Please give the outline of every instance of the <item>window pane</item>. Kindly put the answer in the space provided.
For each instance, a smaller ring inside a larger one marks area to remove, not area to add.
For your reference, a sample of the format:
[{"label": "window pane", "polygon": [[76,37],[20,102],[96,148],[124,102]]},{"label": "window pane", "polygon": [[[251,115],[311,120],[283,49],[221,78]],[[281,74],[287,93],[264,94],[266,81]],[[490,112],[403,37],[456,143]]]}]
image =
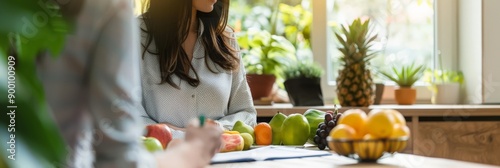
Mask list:
[{"label": "window pane", "polygon": [[[332,30],[336,30],[340,25],[344,25],[351,22],[356,18],[360,17],[365,19],[370,18],[373,30],[373,33],[378,33],[378,38],[374,44],[373,50],[380,51],[378,56],[370,62],[373,67],[380,70],[386,70],[394,65],[407,65],[414,62],[417,64],[425,64],[427,68],[433,68],[434,32],[434,20],[433,0],[335,0],[333,4],[333,8],[329,9],[330,16],[328,24],[332,26]],[[341,65],[339,61],[341,54],[337,49],[333,49],[329,58],[330,67],[331,69],[328,74],[329,83],[334,83]],[[339,47],[338,42],[332,37],[329,42],[332,46]],[[380,79],[375,81],[380,82]]]},{"label": "window pane", "polygon": [[[283,36],[291,42],[292,42],[297,50],[296,53],[299,57],[307,57],[312,60],[312,53],[310,45],[310,28],[312,25],[312,16],[310,0],[231,0],[230,11],[228,24],[234,28],[238,32],[244,32],[251,29],[264,30],[271,32],[271,34]],[[277,17],[276,28],[275,26],[274,32],[272,26],[273,12],[279,10]]]},{"label": "window pane", "polygon": [[[283,68],[297,60],[304,61],[312,61],[312,52],[310,43],[312,20],[312,16],[310,0],[233,0],[231,1],[228,25],[234,28],[242,51],[244,64],[248,73],[265,74],[274,73],[277,77],[277,83],[281,85],[283,81],[282,76],[280,73]],[[266,65],[273,68],[266,68]],[[269,41],[268,39],[274,39]]]}]

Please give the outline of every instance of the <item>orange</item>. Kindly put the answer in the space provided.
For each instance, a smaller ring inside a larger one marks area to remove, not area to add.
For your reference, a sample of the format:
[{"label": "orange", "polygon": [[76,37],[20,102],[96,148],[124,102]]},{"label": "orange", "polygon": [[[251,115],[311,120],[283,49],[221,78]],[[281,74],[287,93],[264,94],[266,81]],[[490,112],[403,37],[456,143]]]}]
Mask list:
[{"label": "orange", "polygon": [[355,129],[348,125],[344,124],[340,124],[336,126],[332,129],[330,133],[330,137],[333,139],[340,139],[351,140],[355,137],[356,133]]},{"label": "orange", "polygon": [[377,138],[388,138],[392,133],[395,122],[394,116],[390,112],[384,111],[373,111],[368,114],[368,118],[366,124],[366,132]]},{"label": "orange", "polygon": [[356,136],[355,134],[354,139],[362,139],[365,134],[366,134],[365,128],[366,126],[367,116],[365,112],[359,109],[351,109],[346,111],[345,111],[340,118],[338,122],[338,124],[345,124],[355,129],[356,133]]},{"label": "orange", "polygon": [[405,125],[395,124],[393,128],[393,130],[390,136],[388,137],[391,138],[397,138],[408,137],[410,136],[410,132],[409,128]]},{"label": "orange", "polygon": [[272,130],[271,126],[267,123],[263,122],[259,123],[254,127],[255,140],[257,145],[270,145],[272,142]]},{"label": "orange", "polygon": [[406,125],[406,121],[404,117],[399,111],[393,110],[384,110],[390,113],[394,116],[395,122],[397,124]]},{"label": "orange", "polygon": [[397,139],[400,138],[407,138],[410,136],[410,132],[409,128],[405,125],[397,124],[395,124],[393,128],[392,134],[391,134],[389,138],[393,140],[391,140],[387,141],[386,146],[386,150],[391,153],[395,152],[399,152],[403,151],[406,147],[408,142],[403,139]]},{"label": "orange", "polygon": [[356,136],[356,132],[355,129],[345,124],[339,124],[332,129],[329,136],[333,139],[336,140],[343,140],[341,141],[334,142],[330,141],[329,144],[329,148],[342,155],[347,155],[353,153],[351,142],[348,141],[351,140]]}]

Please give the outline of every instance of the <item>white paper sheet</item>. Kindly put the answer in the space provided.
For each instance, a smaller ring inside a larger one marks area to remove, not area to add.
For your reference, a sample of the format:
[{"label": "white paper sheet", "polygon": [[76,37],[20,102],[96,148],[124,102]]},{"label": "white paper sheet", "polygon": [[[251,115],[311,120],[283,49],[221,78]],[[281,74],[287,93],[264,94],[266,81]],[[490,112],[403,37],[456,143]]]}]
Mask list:
[{"label": "white paper sheet", "polygon": [[294,147],[278,146],[268,146],[245,151],[230,152],[224,153],[219,153],[215,155],[212,159],[211,164],[221,163],[242,162],[270,160],[282,159],[295,158],[310,157],[331,155],[331,153],[327,151],[311,150],[298,148]]}]

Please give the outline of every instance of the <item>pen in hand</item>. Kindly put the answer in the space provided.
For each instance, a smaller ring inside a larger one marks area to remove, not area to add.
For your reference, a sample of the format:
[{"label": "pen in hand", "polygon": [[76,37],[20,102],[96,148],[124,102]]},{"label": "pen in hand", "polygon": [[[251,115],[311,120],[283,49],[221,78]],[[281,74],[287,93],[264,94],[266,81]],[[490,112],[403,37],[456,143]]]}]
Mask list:
[{"label": "pen in hand", "polygon": [[200,127],[203,127],[205,122],[205,116],[204,115],[200,115],[199,118],[200,123]]}]

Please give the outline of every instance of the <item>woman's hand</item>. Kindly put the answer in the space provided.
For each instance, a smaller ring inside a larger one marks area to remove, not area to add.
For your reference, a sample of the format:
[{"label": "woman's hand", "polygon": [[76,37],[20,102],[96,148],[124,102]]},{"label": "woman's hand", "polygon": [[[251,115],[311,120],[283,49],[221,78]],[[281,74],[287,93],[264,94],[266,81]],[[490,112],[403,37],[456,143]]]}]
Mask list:
[{"label": "woman's hand", "polygon": [[199,120],[192,120],[189,125],[186,129],[186,135],[184,140],[180,139],[175,139],[171,141],[169,145],[165,151],[156,153],[156,159],[158,167],[194,167],[192,168],[204,167],[210,163],[211,159],[215,154],[219,152],[222,145],[222,141],[221,137],[222,131],[219,126],[212,121],[207,121],[205,126],[201,127],[199,125]]},{"label": "woman's hand", "polygon": [[202,127],[199,126],[199,120],[192,120],[189,125],[186,131],[185,139],[187,143],[191,143],[194,145],[198,145],[201,149],[203,160],[209,163],[211,159],[215,154],[219,152],[222,145],[222,141],[221,137],[222,133],[222,129],[212,120],[207,120],[206,124]]}]

